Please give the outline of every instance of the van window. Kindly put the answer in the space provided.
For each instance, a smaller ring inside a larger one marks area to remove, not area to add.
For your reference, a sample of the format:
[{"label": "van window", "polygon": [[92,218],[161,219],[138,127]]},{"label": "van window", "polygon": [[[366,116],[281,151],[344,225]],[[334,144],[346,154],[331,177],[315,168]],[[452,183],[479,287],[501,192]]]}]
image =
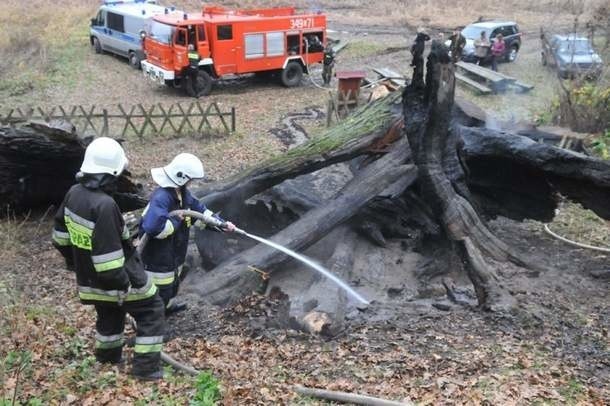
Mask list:
[{"label": "van window", "polygon": [[96,18],[96,25],[101,26],[105,26],[105,21],[104,16],[105,18],[105,12],[102,10],[100,10],[97,15]]},{"label": "van window", "polygon": [[245,55],[248,59],[252,58],[263,57],[264,55],[264,34],[249,34],[245,36]]},{"label": "van window", "polygon": [[121,32],[124,32],[124,19],[123,15],[116,14],[108,11],[107,16],[108,28],[114,30]]},{"label": "van window", "polygon": [[217,26],[217,34],[218,40],[230,40],[233,38],[232,31],[232,25],[221,25]]},{"label": "van window", "polygon": [[296,34],[297,35],[287,35],[287,51],[289,55],[297,55],[301,53],[299,44],[300,42],[300,35]]},{"label": "van window", "polygon": [[267,56],[278,56],[284,54],[284,32],[276,32],[272,33],[266,33],[266,40]]}]

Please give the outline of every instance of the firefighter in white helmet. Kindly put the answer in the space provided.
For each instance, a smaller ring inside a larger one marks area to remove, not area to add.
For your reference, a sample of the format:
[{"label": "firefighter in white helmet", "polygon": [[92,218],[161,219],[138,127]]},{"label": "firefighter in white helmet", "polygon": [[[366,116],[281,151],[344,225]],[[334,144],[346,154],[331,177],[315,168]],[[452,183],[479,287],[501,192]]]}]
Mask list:
[{"label": "firefighter in white helmet", "polygon": [[202,162],[194,155],[187,153],[180,153],[167,166],[151,169],[152,178],[159,187],[153,192],[149,204],[145,209],[140,224],[140,235],[147,234],[151,237],[142,251],[142,258],[145,265],[145,269],[149,272],[159,289],[160,294],[165,304],[167,315],[185,309],[187,305],[175,303],[173,299],[177,294],[180,281],[184,276],[182,271],[186,256],[188,246],[189,230],[193,223],[190,217],[177,217],[168,215],[173,211],[183,209],[188,209],[203,213],[207,220],[202,225],[208,223],[216,226],[223,231],[234,231],[235,227],[232,222],[226,221],[215,215],[194,197],[187,188],[190,181],[200,179],[205,175]]},{"label": "firefighter in white helmet", "polygon": [[69,269],[75,270],[79,296],[82,303],[94,305],[97,313],[95,355],[98,361],[106,363],[118,363],[122,361],[123,334],[126,312],[136,319],[137,325],[132,372],[138,378],[152,380],[161,379],[160,354],[165,330],[164,305],[151,278],[145,271],[141,260],[130,242],[130,237],[119,208],[111,196],[116,188],[116,181],[127,165],[127,159],[122,147],[113,139],[103,137],[94,140],[87,148],[80,171],[76,176],[77,183],[67,193],[56,215],[53,233],[53,244],[63,254]]}]

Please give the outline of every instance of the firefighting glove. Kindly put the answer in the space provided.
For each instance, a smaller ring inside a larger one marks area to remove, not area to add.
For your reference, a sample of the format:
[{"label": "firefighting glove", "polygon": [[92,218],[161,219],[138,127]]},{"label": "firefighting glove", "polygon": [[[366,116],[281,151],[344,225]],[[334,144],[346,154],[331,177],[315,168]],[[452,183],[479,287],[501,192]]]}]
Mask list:
[{"label": "firefighting glove", "polygon": [[121,306],[123,305],[127,298],[131,289],[131,285],[128,285],[127,289],[122,291],[119,291],[118,294],[118,305]]},{"label": "firefighting glove", "polygon": [[126,229],[129,231],[129,235],[133,237],[138,235],[138,231],[139,225],[142,215],[142,210],[137,210],[129,212],[123,214],[123,221],[124,219]]}]

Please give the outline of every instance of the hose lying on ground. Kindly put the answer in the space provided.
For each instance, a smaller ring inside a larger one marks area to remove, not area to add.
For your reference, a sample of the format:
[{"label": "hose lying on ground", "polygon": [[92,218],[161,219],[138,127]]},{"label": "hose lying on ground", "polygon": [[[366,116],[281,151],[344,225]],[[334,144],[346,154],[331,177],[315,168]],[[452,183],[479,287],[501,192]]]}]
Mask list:
[{"label": "hose lying on ground", "polygon": [[610,253],[610,248],[599,247],[581,243],[576,242],[561,236],[555,233],[549,228],[547,224],[545,224],[544,227],[545,232],[555,238],[566,243],[576,247],[594,250],[606,253]]},{"label": "hose lying on ground", "polygon": [[[160,354],[161,360],[172,367],[177,370],[185,373],[192,376],[196,376],[201,372],[188,365],[182,363],[176,360],[166,353],[162,351]],[[128,316],[129,321],[133,329],[137,331],[136,321],[130,316]]]},{"label": "hose lying on ground", "polygon": [[362,395],[314,388],[309,388],[298,385],[294,387],[295,392],[305,396],[314,397],[344,403],[351,403],[359,405],[380,406],[408,406],[412,404],[410,403],[391,401],[366,395]]},{"label": "hose lying on ground", "polygon": [[183,372],[190,375],[195,376],[199,375],[199,371],[188,365],[180,363],[164,352],[161,352],[161,360],[175,369]]}]

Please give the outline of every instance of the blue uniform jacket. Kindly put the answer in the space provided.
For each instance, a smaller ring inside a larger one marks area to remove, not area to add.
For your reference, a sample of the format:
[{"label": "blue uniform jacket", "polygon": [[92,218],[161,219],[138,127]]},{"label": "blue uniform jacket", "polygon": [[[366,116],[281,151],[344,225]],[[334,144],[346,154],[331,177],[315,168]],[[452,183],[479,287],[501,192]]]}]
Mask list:
[{"label": "blue uniform jacket", "polygon": [[175,270],[184,263],[188,246],[188,240],[190,227],[194,221],[189,216],[182,220],[176,217],[169,216],[170,212],[180,209],[188,209],[203,213],[207,208],[201,203],[185,188],[180,189],[182,194],[182,203],[178,198],[176,188],[163,188],[159,187],[153,192],[149,204],[145,210],[140,225],[140,235],[148,234],[150,238],[142,253],[142,257],[146,270],[153,272],[170,272]]}]

